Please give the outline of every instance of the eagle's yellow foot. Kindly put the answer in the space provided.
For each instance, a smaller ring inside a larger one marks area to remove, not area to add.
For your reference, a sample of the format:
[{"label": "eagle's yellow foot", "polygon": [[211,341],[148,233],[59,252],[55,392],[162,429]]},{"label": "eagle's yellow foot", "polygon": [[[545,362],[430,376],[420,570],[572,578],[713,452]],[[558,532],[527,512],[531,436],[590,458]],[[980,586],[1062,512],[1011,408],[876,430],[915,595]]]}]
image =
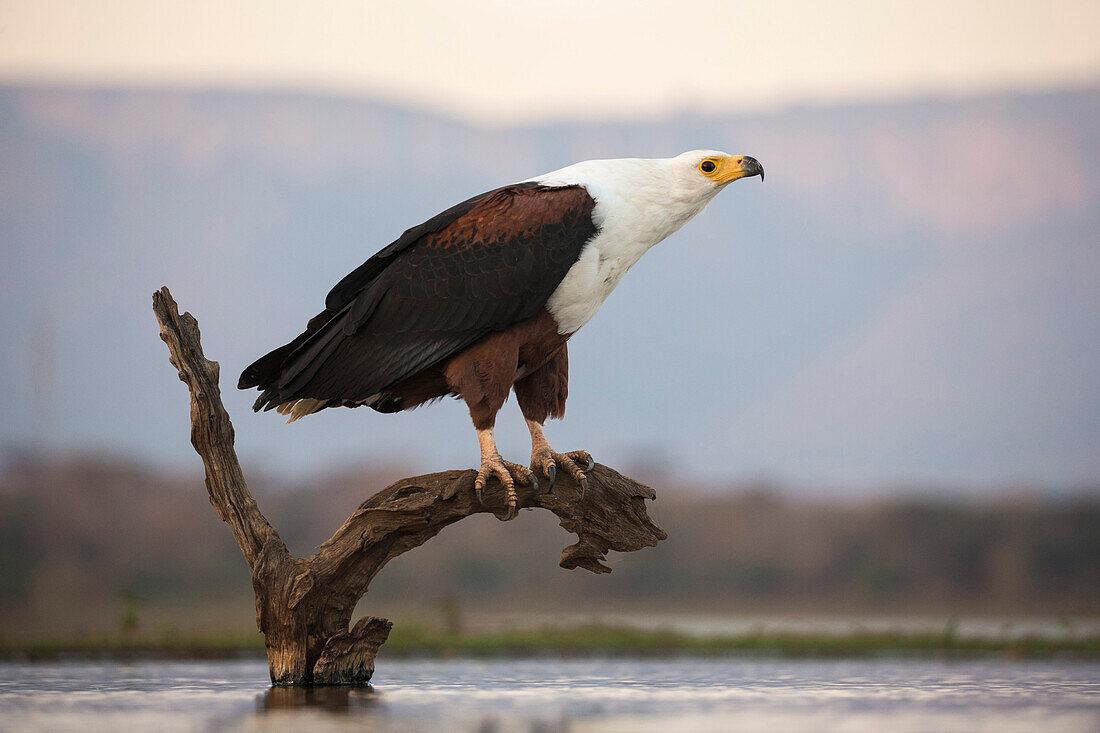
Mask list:
[{"label": "eagle's yellow foot", "polygon": [[515,488],[516,481],[525,486],[532,485],[537,493],[539,486],[537,476],[525,466],[503,460],[499,454],[493,454],[482,458],[482,463],[474,484],[476,495],[479,503],[483,503],[483,490],[491,478],[495,476],[505,488],[507,512],[504,518],[505,522],[515,517],[517,512],[517,498]]},{"label": "eagle's yellow foot", "polygon": [[584,471],[590,471],[594,466],[594,461],[589,453],[583,450],[577,450],[564,453],[558,453],[554,451],[545,443],[533,447],[531,465],[533,470],[540,470],[549,480],[548,493],[552,492],[556,479],[557,470],[559,466],[576,481],[581,488],[581,499],[586,496],[588,488],[588,480]]}]

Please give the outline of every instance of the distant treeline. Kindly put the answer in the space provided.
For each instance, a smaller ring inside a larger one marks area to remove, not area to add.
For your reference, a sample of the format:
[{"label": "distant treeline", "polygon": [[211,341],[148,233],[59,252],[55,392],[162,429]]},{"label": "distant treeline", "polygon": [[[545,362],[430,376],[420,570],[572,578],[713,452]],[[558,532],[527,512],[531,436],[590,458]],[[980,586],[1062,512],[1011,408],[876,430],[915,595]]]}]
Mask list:
[{"label": "distant treeline", "polygon": [[[701,496],[673,485],[661,486],[651,513],[670,535],[660,547],[610,559],[615,572],[602,577],[556,567],[562,547],[575,541],[545,512],[523,512],[514,522],[502,523],[487,515],[458,523],[424,546],[392,562],[375,581],[363,603],[371,612],[395,608],[540,608],[579,611],[598,608],[704,610],[729,613],[775,610],[959,614],[976,613],[1100,615],[1100,495],[1089,491],[1074,499],[1015,498],[977,501],[903,497],[862,502],[810,500],[733,485],[725,494]],[[201,475],[174,475],[103,458],[56,461],[9,460],[0,479],[0,616],[4,635],[76,634],[138,629],[166,633],[190,627],[248,629],[252,602],[247,569],[228,532],[207,502]],[[351,471],[299,487],[252,475],[250,485],[263,510],[296,554],[308,554],[330,535],[364,498],[401,475],[400,466],[383,471]]]}]

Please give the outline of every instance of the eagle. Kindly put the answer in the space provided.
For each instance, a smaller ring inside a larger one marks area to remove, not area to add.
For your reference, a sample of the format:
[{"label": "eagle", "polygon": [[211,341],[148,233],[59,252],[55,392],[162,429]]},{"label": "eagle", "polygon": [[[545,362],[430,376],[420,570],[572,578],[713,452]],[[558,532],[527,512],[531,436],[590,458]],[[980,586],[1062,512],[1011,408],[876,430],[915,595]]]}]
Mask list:
[{"label": "eagle", "polygon": [[[598,310],[626,273],[645,252],[682,227],[732,181],[765,173],[756,158],[696,149],[671,158],[589,160],[475,196],[411,228],[338,282],[327,295],[324,308],[297,338],[255,361],[241,373],[238,388],[261,390],[253,410],[275,410],[292,422],[327,408],[367,406],[383,414],[404,411],[449,395],[461,398],[468,407],[480,446],[481,460],[474,487],[479,501],[490,478],[496,477],[506,490],[507,520],[516,514],[516,482],[538,489],[540,473],[552,491],[559,468],[574,478],[585,493],[594,459],[584,450],[559,453],[551,448],[542,429],[547,418],[563,418],[568,391],[568,341]],[[512,391],[531,433],[531,467],[503,460],[497,449],[494,434],[495,417]]]}]

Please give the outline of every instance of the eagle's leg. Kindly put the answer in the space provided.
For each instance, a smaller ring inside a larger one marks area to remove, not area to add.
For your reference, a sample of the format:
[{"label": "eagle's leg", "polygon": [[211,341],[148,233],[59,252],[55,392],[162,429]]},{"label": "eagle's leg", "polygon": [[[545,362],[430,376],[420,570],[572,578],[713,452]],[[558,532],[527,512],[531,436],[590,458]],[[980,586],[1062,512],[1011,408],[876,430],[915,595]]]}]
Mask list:
[{"label": "eagle's leg", "polygon": [[515,517],[517,512],[517,498],[515,488],[516,476],[523,485],[533,484],[537,493],[539,487],[537,476],[530,470],[524,466],[503,460],[497,449],[492,425],[490,427],[476,429],[481,451],[481,466],[475,481],[475,490],[479,503],[483,503],[483,490],[491,477],[496,476],[505,488],[507,511],[505,521]]},{"label": "eagle's leg", "polygon": [[481,464],[475,482],[475,491],[480,504],[484,489],[492,477],[498,478],[505,489],[507,510],[505,520],[513,519],[517,510],[516,481],[524,485],[532,485],[538,490],[538,480],[535,474],[524,466],[504,461],[498,451],[494,436],[495,419],[511,390],[513,377],[517,368],[518,346],[508,330],[497,333],[473,345],[452,358],[444,368],[444,378],[450,390],[465,401],[478,436],[481,455]]},{"label": "eagle's leg", "polygon": [[568,474],[581,486],[582,499],[587,492],[588,482],[584,472],[594,467],[594,462],[588,452],[581,450],[564,453],[558,453],[552,450],[543,432],[543,424],[548,417],[563,418],[568,391],[568,357],[567,346],[563,343],[535,370],[514,384],[515,393],[531,434],[532,444],[531,468],[549,478],[548,491],[553,489],[559,467]]},{"label": "eagle's leg", "polygon": [[[594,468],[594,460],[587,451],[577,450],[561,453],[553,451],[545,437],[541,423],[528,419],[527,423],[532,437],[532,449],[531,468],[535,471],[541,470],[549,479],[548,492],[552,491],[556,478],[557,468],[560,467],[574,479],[581,488],[581,498],[585,498],[588,488],[588,480],[584,472]],[[578,464],[583,465],[583,471]]]}]

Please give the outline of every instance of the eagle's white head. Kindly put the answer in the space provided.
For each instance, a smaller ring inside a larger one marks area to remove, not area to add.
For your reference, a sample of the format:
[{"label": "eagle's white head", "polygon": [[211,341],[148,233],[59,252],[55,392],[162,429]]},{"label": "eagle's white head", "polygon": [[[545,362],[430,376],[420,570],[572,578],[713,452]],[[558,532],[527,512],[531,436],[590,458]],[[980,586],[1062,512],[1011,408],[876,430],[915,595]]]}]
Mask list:
[{"label": "eagle's white head", "polygon": [[713,150],[692,150],[665,161],[674,181],[674,187],[686,197],[699,197],[708,201],[724,187],[730,183],[741,178],[759,175],[763,179],[764,171],[760,163],[754,158],[747,156],[730,154]]},{"label": "eagle's white head", "polygon": [[754,158],[742,155],[731,155],[720,151],[700,149],[686,152],[672,158],[645,159],[639,158],[607,159],[584,161],[532,179],[547,185],[583,185],[597,201],[617,209],[617,201],[636,207],[667,209],[666,213],[681,224],[699,211],[728,184],[741,178],[764,174],[763,166]]},{"label": "eagle's white head", "polygon": [[761,165],[755,158],[709,150],[693,150],[671,158],[650,159],[632,158],[584,161],[530,180],[548,186],[583,186],[595,203],[591,218],[599,231],[582,252],[580,258],[550,299],[548,306],[562,333],[573,333],[592,317],[623,276],[646,251],[673,233],[705,208],[717,193],[736,179],[765,174]]}]

